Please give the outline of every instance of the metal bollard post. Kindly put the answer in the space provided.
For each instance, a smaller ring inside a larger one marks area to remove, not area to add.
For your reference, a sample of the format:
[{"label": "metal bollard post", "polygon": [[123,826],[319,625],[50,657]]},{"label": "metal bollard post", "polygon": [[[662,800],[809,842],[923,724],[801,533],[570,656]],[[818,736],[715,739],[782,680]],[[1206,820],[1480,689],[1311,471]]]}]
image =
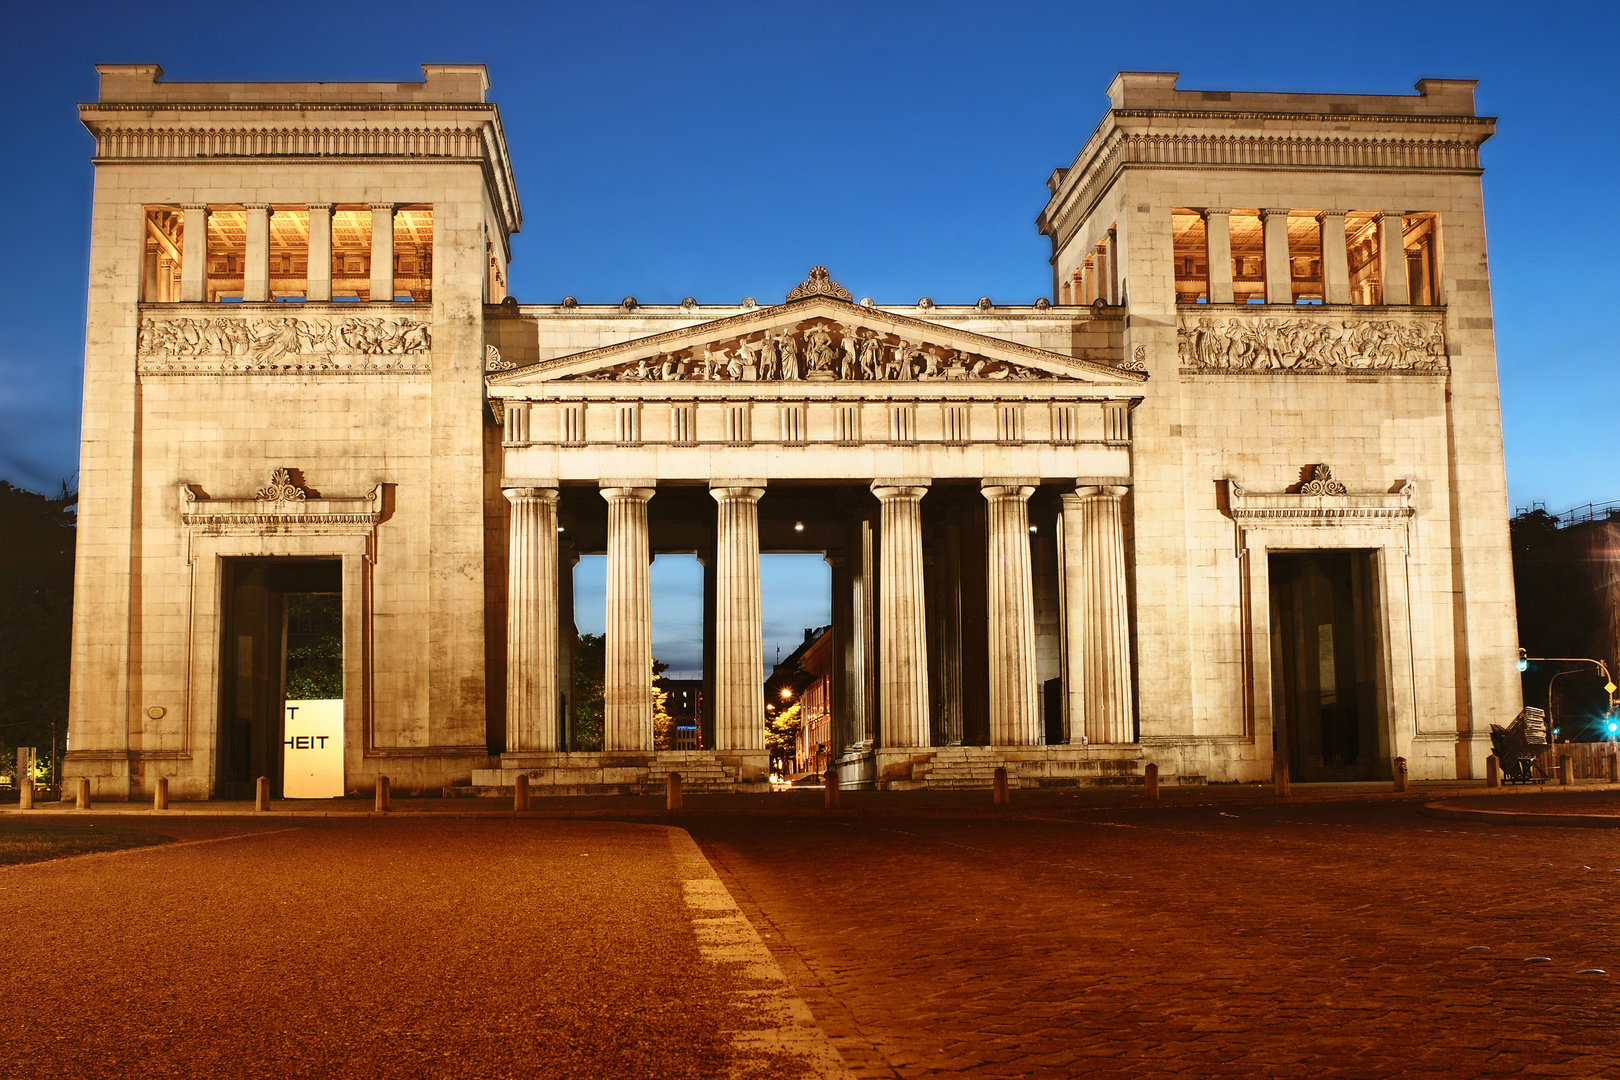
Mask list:
[{"label": "metal bollard post", "polygon": [[1157,763],[1148,763],[1144,771],[1144,792],[1147,799],[1154,800],[1159,800],[1159,773]]},{"label": "metal bollard post", "polygon": [[158,811],[167,810],[169,802],[168,777],[159,777],[156,781],[154,791],[153,809]]},{"label": "metal bollard post", "polygon": [[1274,763],[1274,779],[1275,795],[1279,797],[1288,797],[1291,791],[1288,761],[1279,758]]},{"label": "metal bollard post", "polygon": [[993,788],[995,805],[1010,805],[1010,793],[1007,769],[1003,767],[997,767],[994,772]]},{"label": "metal bollard post", "polygon": [[76,808],[82,810],[90,808],[91,804],[90,784],[88,777],[81,777],[77,779]]},{"label": "metal bollard post", "polygon": [[19,809],[24,810],[32,810],[34,805],[34,787],[32,778],[25,778],[21,781]]},{"label": "metal bollard post", "polygon": [[388,812],[390,808],[390,782],[388,776],[378,776],[375,789],[375,812]]},{"label": "metal bollard post", "polygon": [[836,762],[829,762],[824,775],[824,809],[831,810],[839,809],[841,792],[838,768]]},{"label": "metal bollard post", "polygon": [[1560,786],[1569,786],[1573,784],[1574,778],[1573,761],[1570,755],[1560,755],[1558,762],[1558,782]]},{"label": "metal bollard post", "polygon": [[1406,759],[1402,757],[1395,757],[1392,762],[1393,782],[1393,790],[1398,793],[1405,793],[1408,789],[1408,772]]},{"label": "metal bollard post", "polygon": [[530,809],[530,801],[529,778],[526,774],[521,773],[515,778],[514,787],[514,812],[526,811]]},{"label": "metal bollard post", "polygon": [[666,811],[673,812],[682,810],[682,782],[679,772],[672,771],[668,774],[666,790]]},{"label": "metal bollard post", "polygon": [[1609,783],[1620,783],[1620,754],[1611,753],[1608,758],[1608,779]]},{"label": "metal bollard post", "polygon": [[269,810],[270,794],[269,778],[262,776],[256,780],[255,812],[265,812]]},{"label": "metal bollard post", "polygon": [[1501,767],[1500,760],[1494,753],[1486,758],[1486,788],[1498,788],[1502,787]]}]

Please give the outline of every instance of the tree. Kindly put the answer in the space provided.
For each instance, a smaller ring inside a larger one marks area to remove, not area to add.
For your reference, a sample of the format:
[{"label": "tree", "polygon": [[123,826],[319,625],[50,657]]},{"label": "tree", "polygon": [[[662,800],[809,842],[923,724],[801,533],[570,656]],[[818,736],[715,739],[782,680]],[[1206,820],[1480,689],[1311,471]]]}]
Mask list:
[{"label": "tree", "polygon": [[773,762],[780,761],[785,764],[796,756],[797,739],[802,723],[801,701],[795,701],[793,705],[773,714],[767,713],[767,727],[766,742]]},{"label": "tree", "polygon": [[76,495],[64,482],[60,496],[50,497],[0,482],[0,608],[0,762],[10,769],[17,746],[34,746],[44,758],[55,741],[65,735],[68,701],[74,561]]},{"label": "tree", "polygon": [[654,678],[652,686],[653,710],[654,750],[674,750],[674,721],[668,710],[669,693],[662,685],[661,672],[667,669],[668,665],[655,660],[653,664]]},{"label": "tree", "polygon": [[[605,635],[586,634],[581,636],[575,651],[575,748],[581,751],[599,752],[604,748],[603,701],[605,674]],[[655,749],[669,749],[673,739],[673,721],[667,710],[668,693],[659,686],[659,677],[669,666],[655,659],[652,663]]]}]

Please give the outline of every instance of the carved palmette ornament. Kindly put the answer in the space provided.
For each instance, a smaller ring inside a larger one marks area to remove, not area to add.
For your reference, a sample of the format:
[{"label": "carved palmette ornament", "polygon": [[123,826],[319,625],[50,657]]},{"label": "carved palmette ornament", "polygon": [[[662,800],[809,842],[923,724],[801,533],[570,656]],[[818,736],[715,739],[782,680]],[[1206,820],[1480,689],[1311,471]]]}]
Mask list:
[{"label": "carved palmette ornament", "polygon": [[254,318],[240,316],[144,318],[139,331],[138,354],[142,371],[289,372],[344,370],[425,370],[425,359],[431,348],[430,325],[404,316],[309,317],[292,315]]},{"label": "carved palmette ornament", "polygon": [[503,359],[498,348],[494,345],[486,345],[486,355],[485,370],[489,372],[497,372],[511,370],[517,366],[514,362]]},{"label": "carved palmette ornament", "polygon": [[809,296],[826,296],[852,303],[852,297],[848,290],[830,278],[829,271],[823,266],[815,266],[810,269],[808,278],[788,293],[785,299],[787,303]]},{"label": "carved palmette ornament", "polygon": [[1005,380],[1064,379],[1068,377],[943,346],[903,339],[834,323],[815,324],[802,333],[786,331],[754,333],[728,343],[709,344],[682,351],[643,358],[603,370],[572,377],[577,381],[665,382],[757,382],[832,381],[915,382],[965,380]]},{"label": "carved palmette ornament", "polygon": [[262,502],[280,503],[285,502],[303,502],[306,497],[306,491],[292,481],[288,468],[278,468],[273,473],[269,483],[255,492],[255,499]]},{"label": "carved palmette ornament", "polygon": [[1326,464],[1316,464],[1312,470],[1312,478],[1300,485],[1299,494],[1317,496],[1336,496],[1348,494],[1346,486],[1333,479],[1331,467]]},{"label": "carved palmette ornament", "polygon": [[1204,371],[1322,371],[1345,370],[1442,371],[1446,368],[1445,339],[1439,319],[1406,322],[1384,319],[1228,318],[1203,317],[1185,321],[1178,329],[1179,364],[1186,369]]}]

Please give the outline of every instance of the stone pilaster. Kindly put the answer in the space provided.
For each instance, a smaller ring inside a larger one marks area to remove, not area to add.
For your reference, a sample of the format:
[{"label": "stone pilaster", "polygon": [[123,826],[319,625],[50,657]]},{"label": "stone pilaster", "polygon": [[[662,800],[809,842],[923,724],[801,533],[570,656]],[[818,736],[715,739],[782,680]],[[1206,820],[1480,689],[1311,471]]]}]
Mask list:
[{"label": "stone pilaster", "polygon": [[264,302],[270,299],[269,283],[270,261],[270,207],[264,204],[246,204],[245,209],[245,252],[243,266],[244,281],[242,299],[247,302]]},{"label": "stone pilaster", "polygon": [[1083,696],[1083,725],[1089,743],[1117,744],[1134,742],[1130,634],[1124,547],[1122,502],[1128,487],[1079,487],[1074,495],[1064,497],[1066,536],[1071,545],[1076,538],[1067,527],[1077,525],[1079,556],[1077,568],[1071,559],[1065,559],[1065,570],[1078,569],[1079,581],[1068,581],[1070,656],[1078,650]]},{"label": "stone pilaster", "polygon": [[1265,299],[1267,304],[1292,304],[1294,300],[1292,289],[1292,267],[1289,248],[1288,233],[1289,209],[1268,208],[1261,210],[1263,237],[1265,286]]},{"label": "stone pilaster", "polygon": [[1378,220],[1378,244],[1382,293],[1381,302],[1386,305],[1406,305],[1410,303],[1403,234],[1403,216],[1398,210],[1380,213]]},{"label": "stone pilaster", "polygon": [[1036,674],[1034,611],[1028,513],[1028,500],[1035,490],[1034,481],[994,477],[981,483],[981,491],[987,502],[987,549],[986,570],[989,654],[988,663],[990,742],[998,746],[1028,746],[1040,743],[1041,716]]},{"label": "stone pilaster", "polygon": [[1345,212],[1329,210],[1318,215],[1319,231],[1324,292],[1324,302],[1330,304],[1349,304],[1351,300]]},{"label": "stone pilaster", "polygon": [[606,626],[603,716],[605,751],[651,751],[653,747],[652,659],[651,644],[648,503],[656,491],[652,481],[602,481],[601,494],[608,504],[606,592]]},{"label": "stone pilaster", "polygon": [[827,553],[823,557],[831,569],[831,620],[833,639],[833,658],[830,668],[829,705],[831,712],[830,735],[830,751],[835,761],[850,742],[850,719],[851,649],[853,614],[853,590],[848,558],[842,554]]},{"label": "stone pilaster", "polygon": [[506,718],[506,750],[513,753],[559,751],[558,698],[558,598],[557,489],[553,487],[516,487],[502,489],[510,504],[507,623]]},{"label": "stone pilaster", "polygon": [[309,219],[308,224],[307,273],[306,296],[307,301],[331,301],[332,294],[332,206],[328,204],[308,204]]},{"label": "stone pilaster", "polygon": [[206,300],[207,258],[207,230],[208,210],[205,204],[188,204],[182,207],[182,255],[180,300],[184,302],[201,302]]},{"label": "stone pilaster", "polygon": [[758,500],[764,493],[763,481],[715,481],[709,491],[717,503],[716,548],[715,663],[716,750],[764,750],[765,724],[763,693],[763,654],[759,568]]},{"label": "stone pilaster", "polygon": [[1233,267],[1230,236],[1230,209],[1205,209],[1204,216],[1206,228],[1206,263],[1209,297],[1209,303],[1232,303],[1234,298],[1233,283]]},{"label": "stone pilaster", "polygon": [[371,247],[370,301],[392,301],[394,296],[393,260],[394,252],[394,204],[370,203]]},{"label": "stone pilaster", "polygon": [[879,718],[881,746],[892,748],[930,745],[930,719],[920,502],[929,485],[928,479],[876,480],[870,488],[881,503],[881,533],[879,541]]}]

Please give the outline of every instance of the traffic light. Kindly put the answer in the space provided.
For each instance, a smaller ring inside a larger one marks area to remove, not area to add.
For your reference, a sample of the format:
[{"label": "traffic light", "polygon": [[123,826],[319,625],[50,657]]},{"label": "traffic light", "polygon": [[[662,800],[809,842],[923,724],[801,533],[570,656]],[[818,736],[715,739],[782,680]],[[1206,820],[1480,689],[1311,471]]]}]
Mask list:
[{"label": "traffic light", "polygon": [[1518,671],[1522,673],[1526,671],[1528,667],[1529,661],[1526,650],[1521,647],[1518,651]]}]

